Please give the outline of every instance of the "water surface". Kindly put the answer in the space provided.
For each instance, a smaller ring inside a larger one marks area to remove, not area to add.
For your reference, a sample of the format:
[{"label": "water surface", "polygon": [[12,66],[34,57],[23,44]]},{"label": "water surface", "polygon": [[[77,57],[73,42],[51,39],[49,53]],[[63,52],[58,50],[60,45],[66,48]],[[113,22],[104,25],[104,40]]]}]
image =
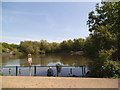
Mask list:
[{"label": "water surface", "polygon": [[[72,55],[64,53],[59,53],[57,54],[53,54],[37,55],[32,55],[32,57],[33,61],[32,66],[54,66],[58,63],[59,63],[63,66],[74,66],[72,67],[63,67],[60,74],[58,75],[61,76],[69,76],[70,72],[70,68],[72,68],[72,74],[75,76],[81,76],[82,74],[82,68],[80,67],[73,67],[76,66],[81,66],[85,65],[86,66],[85,69],[85,74],[89,69],[88,67],[91,60],[83,56],[77,55]],[[19,66],[18,69],[17,75],[24,76],[29,76],[29,67],[25,67],[23,66],[27,66],[31,65],[29,64],[27,59],[27,55],[22,56],[16,55],[10,55],[8,56],[3,56],[2,59],[2,63],[3,67],[10,66]],[[37,76],[46,76],[47,74],[47,69],[50,67],[44,67],[40,68],[38,67],[36,68],[37,70]],[[3,71],[4,75],[16,75],[16,71],[15,69],[17,68],[13,67],[15,68],[3,68]],[[57,72],[55,67],[52,68],[54,72],[54,76],[56,76]],[[34,75],[34,67],[32,67],[31,70],[31,74]]]},{"label": "water surface", "polygon": [[[60,54],[53,54],[37,55],[32,55],[33,62],[32,65],[46,66],[55,65],[57,63],[61,63],[63,65],[73,66],[77,65],[78,66],[85,65],[89,64],[90,61],[91,60],[83,56],[77,55],[73,55],[62,53],[58,53]],[[10,55],[8,56],[3,56],[2,59],[2,65],[5,66],[28,66],[29,64],[27,59],[27,55],[22,56],[16,55]]]}]

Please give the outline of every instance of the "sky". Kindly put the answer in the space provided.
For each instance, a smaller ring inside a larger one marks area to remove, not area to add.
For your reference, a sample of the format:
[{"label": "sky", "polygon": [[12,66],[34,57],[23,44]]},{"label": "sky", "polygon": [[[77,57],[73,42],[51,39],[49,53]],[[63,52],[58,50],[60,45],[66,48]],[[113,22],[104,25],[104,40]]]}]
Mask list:
[{"label": "sky", "polygon": [[77,38],[84,38],[88,36],[89,34],[87,23],[88,17],[89,12],[96,9],[95,8],[96,2],[3,2],[2,5],[2,41],[5,42],[10,43],[14,43],[19,44],[21,40],[22,41],[28,40],[35,41],[46,40],[49,42],[60,42],[64,40],[72,39]]}]

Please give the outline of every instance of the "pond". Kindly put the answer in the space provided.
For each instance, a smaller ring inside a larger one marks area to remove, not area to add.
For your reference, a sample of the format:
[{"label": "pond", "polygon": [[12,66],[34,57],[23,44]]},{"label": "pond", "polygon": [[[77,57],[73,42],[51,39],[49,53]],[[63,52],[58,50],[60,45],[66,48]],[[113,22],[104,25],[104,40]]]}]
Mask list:
[{"label": "pond", "polygon": [[[59,53],[55,54],[50,54],[36,55],[32,55],[32,61],[33,61],[31,65],[32,65],[31,70],[31,75],[34,75],[34,66],[37,66],[36,69],[37,72],[36,73],[37,76],[47,76],[47,71],[50,65],[51,66],[56,66],[57,63],[61,64],[61,66],[68,66],[66,67],[62,67],[61,72],[59,75],[60,76],[69,76],[70,72],[71,72],[70,69],[72,69],[72,76],[81,76],[83,75],[82,68],[83,67],[74,67],[77,66],[85,66],[84,69],[85,69],[84,74],[88,72],[89,70],[89,64],[91,61],[90,59],[83,56],[77,55],[72,55],[68,53]],[[29,76],[30,72],[29,74],[30,70],[29,72],[29,67],[25,67],[25,66],[29,66],[28,60],[27,59],[27,55],[22,56],[16,55],[10,55],[8,56],[4,56],[2,57],[2,61],[3,71],[2,69],[3,74],[8,76],[10,75],[14,75],[12,76],[16,75],[16,71],[15,69],[17,68],[13,67],[14,66],[18,66],[18,70],[17,75],[24,76]],[[56,67],[52,67],[54,74],[55,77],[57,74]],[[12,67],[5,68],[8,66],[12,66]],[[43,67],[38,67],[41,66]]]}]

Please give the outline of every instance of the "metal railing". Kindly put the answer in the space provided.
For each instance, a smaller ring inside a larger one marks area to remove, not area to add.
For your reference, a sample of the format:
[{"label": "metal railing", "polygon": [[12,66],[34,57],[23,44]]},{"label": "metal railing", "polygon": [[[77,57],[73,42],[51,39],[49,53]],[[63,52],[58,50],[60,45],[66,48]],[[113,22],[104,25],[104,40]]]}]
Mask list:
[{"label": "metal railing", "polygon": [[[31,69],[33,75],[30,76],[39,76],[39,75],[37,75],[37,72],[40,72],[40,68],[46,68],[45,70],[47,70],[50,67],[54,68],[54,70],[56,69],[56,66],[4,66],[2,67],[2,71],[4,75],[4,71],[9,74],[8,75],[11,75],[11,70],[14,69],[14,74],[15,76],[19,76],[21,74],[21,70],[29,70],[28,72],[30,72]],[[70,68],[72,71],[73,72],[73,68],[78,68],[78,72],[79,70],[82,71],[80,72],[81,73],[80,77],[84,77],[86,73],[86,67],[85,66],[61,66],[62,69],[69,68],[67,69],[68,70],[68,72],[70,71]],[[57,73],[58,74],[58,71],[56,70]],[[5,69],[8,69],[5,71]],[[55,76],[58,76],[58,75],[55,75]],[[26,71],[24,73],[26,73]],[[78,67],[79,67],[79,68]],[[27,68],[27,69],[26,68]],[[64,75],[63,75],[64,76]]]}]

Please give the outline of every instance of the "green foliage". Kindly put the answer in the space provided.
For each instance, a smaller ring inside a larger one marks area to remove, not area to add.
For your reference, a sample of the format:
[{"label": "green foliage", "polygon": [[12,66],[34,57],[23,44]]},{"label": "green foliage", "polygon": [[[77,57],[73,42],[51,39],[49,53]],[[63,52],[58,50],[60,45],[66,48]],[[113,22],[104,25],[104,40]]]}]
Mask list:
[{"label": "green foliage", "polygon": [[32,54],[40,54],[49,53],[60,52],[64,52],[79,51],[84,50],[84,46],[85,40],[81,38],[77,39],[71,40],[66,40],[66,41],[64,40],[63,42],[59,43],[54,42],[50,43],[45,40],[41,40],[40,42],[36,41],[21,41],[20,45],[13,44],[3,43],[2,44],[2,51],[8,53],[18,54],[22,53],[27,54],[31,53]]},{"label": "green foliage", "polygon": [[[117,49],[115,54],[120,53],[120,42],[119,44],[120,40],[119,37],[120,33],[120,29],[119,31],[120,26],[119,24],[120,20],[120,16],[119,15],[120,11],[119,7],[120,9],[120,2],[102,2],[102,6],[100,8],[99,4],[96,4],[96,9],[95,11],[97,12],[91,11],[89,14],[88,20],[87,23],[89,27],[89,31],[91,32],[91,37],[90,39],[92,40],[88,40],[88,42],[86,44],[87,48],[86,46],[86,51],[88,54],[88,56],[92,56],[89,54],[90,50],[92,51],[90,52],[94,54],[95,54],[96,57],[98,57],[98,54],[100,50],[110,50],[112,48]],[[112,57],[116,59],[120,59],[120,56],[118,55],[116,55]],[[94,47],[94,50],[91,50],[93,47]],[[90,43],[90,47],[88,46]],[[92,57],[94,57],[93,55]]]},{"label": "green foliage", "polygon": [[80,51],[84,50],[84,41],[85,43],[84,39],[80,38],[81,39],[74,39],[73,42],[73,51]]},{"label": "green foliage", "polygon": [[103,50],[99,51],[98,58],[97,57],[92,65],[91,70],[91,75],[95,77],[117,77],[115,78],[120,77],[120,62],[118,61],[113,61],[111,58],[111,57],[113,53],[113,52],[117,51],[113,49],[109,50]]},{"label": "green foliage", "polygon": [[4,74],[2,73],[0,73],[0,76],[4,76]]},{"label": "green foliage", "polygon": [[105,61],[102,67],[103,76],[105,77],[109,77],[120,78],[120,63],[116,62],[117,61],[108,60],[106,61]]},{"label": "green foliage", "polygon": [[120,77],[120,58],[120,37],[120,24],[119,26],[120,20],[120,2],[102,2],[102,6],[99,6],[99,4],[96,4],[96,8],[95,12],[93,11],[90,12],[89,15],[87,23],[89,27],[89,30],[91,33],[88,39],[86,39],[85,47],[85,51],[87,55],[87,56],[91,57],[95,59],[95,61],[92,68],[91,69],[92,71],[90,72],[94,75],[92,76],[103,77]]},{"label": "green foliage", "polygon": [[54,52],[58,52],[59,50],[59,44],[55,42],[51,43],[50,44],[52,54]]},{"label": "green foliage", "polygon": [[81,38],[78,39],[70,40],[65,41],[67,40],[64,40],[64,41],[60,43],[60,50],[63,51],[68,51],[66,52],[75,51],[84,51],[84,46],[85,40]]},{"label": "green foliage", "polygon": [[97,57],[98,52],[98,48],[94,42],[93,43],[94,39],[90,36],[88,37],[87,37],[85,42],[84,49],[86,55],[90,58],[92,58],[92,59]]},{"label": "green foliage", "polygon": [[36,54],[40,52],[39,45],[41,45],[37,42],[27,41],[23,41],[25,42],[21,42],[20,45],[20,51],[26,53],[27,54],[31,53],[32,54]]},{"label": "green foliage", "polygon": [[103,61],[113,59],[111,58],[113,53],[116,52],[116,49],[111,49],[109,50],[100,50],[98,54],[98,59]]},{"label": "green foliage", "polygon": [[68,45],[66,40],[64,40],[64,41],[60,43],[60,47],[61,51],[68,51]]},{"label": "green foliage", "polygon": [[19,45],[15,44],[10,44],[3,42],[1,47],[2,49],[3,54],[4,52],[9,53],[15,54],[19,52]]}]

